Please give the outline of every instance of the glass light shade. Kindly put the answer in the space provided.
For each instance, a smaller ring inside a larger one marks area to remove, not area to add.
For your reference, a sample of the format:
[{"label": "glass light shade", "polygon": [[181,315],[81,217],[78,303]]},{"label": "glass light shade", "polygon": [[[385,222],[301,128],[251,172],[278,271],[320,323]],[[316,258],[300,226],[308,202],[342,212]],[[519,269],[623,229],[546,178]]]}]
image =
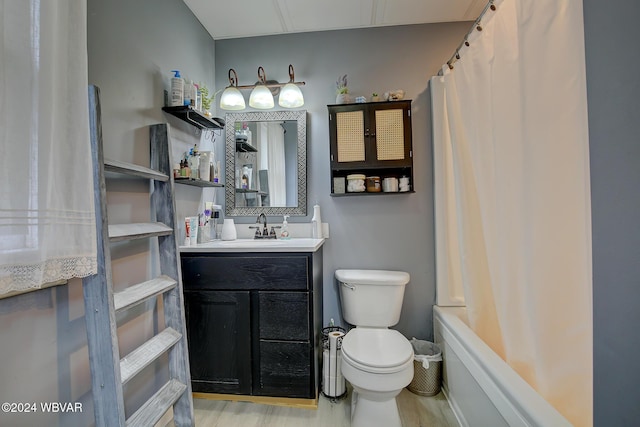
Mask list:
[{"label": "glass light shade", "polygon": [[304,99],[301,91],[298,86],[292,83],[287,83],[281,90],[279,97],[279,106],[287,108],[296,108],[301,107],[304,103]]},{"label": "glass light shade", "polygon": [[263,109],[269,109],[274,107],[274,100],[270,90],[266,86],[262,85],[257,85],[251,93],[249,100],[249,104],[252,108]]},{"label": "glass light shade", "polygon": [[220,102],[220,108],[227,110],[241,110],[246,107],[244,99],[241,93],[237,88],[230,86],[225,89],[221,97]]}]

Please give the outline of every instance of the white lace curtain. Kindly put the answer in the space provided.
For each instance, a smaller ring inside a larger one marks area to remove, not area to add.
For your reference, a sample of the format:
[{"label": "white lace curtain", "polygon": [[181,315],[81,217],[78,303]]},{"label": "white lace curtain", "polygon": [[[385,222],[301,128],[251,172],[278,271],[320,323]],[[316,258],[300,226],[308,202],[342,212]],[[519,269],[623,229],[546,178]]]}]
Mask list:
[{"label": "white lace curtain", "polygon": [[0,296],[12,291],[22,291],[39,288],[46,284],[97,273],[95,221],[87,100],[86,0],[0,0]]},{"label": "white lace curtain", "polygon": [[456,290],[463,288],[470,324],[478,335],[499,354],[530,384],[575,426],[592,426],[592,377],[591,244],[589,158],[585,62],[581,0],[496,0],[497,12],[489,11],[482,23],[483,32],[473,31],[452,71],[443,66],[444,76],[431,79],[436,159],[436,194],[439,266],[453,289],[449,296],[459,294]]}]

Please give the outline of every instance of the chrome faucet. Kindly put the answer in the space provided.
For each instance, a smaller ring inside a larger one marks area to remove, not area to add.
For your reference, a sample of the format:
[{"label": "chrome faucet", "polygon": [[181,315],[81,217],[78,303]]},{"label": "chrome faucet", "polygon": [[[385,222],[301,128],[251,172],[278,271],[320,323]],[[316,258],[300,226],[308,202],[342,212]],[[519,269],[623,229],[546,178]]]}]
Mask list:
[{"label": "chrome faucet", "polygon": [[257,218],[256,223],[261,223],[261,221],[263,225],[262,236],[268,236],[268,228],[266,215],[263,213],[261,213]]},{"label": "chrome faucet", "polygon": [[262,213],[256,218],[256,224],[262,224],[262,233],[260,230],[261,226],[250,226],[251,229],[257,229],[254,235],[254,239],[276,239],[277,235],[274,228],[281,228],[278,226],[272,226],[269,232],[266,215]]},{"label": "chrome faucet", "polygon": [[254,239],[259,239],[268,238],[269,236],[267,221],[266,216],[263,212],[257,217],[256,222],[256,224],[261,224],[262,222],[262,231],[260,230],[261,226],[250,226],[249,228],[253,229],[257,229],[254,235]]}]

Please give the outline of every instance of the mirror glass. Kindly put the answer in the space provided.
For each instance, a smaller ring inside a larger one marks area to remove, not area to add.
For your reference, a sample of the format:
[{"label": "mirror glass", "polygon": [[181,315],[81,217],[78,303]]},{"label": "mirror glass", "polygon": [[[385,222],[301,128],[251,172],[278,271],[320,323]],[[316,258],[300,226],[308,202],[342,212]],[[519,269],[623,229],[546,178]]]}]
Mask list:
[{"label": "mirror glass", "polygon": [[256,216],[263,212],[266,216],[293,215],[303,216],[307,214],[306,204],[306,111],[269,111],[258,112],[227,113],[225,117],[226,123],[226,147],[225,214],[229,216]]}]

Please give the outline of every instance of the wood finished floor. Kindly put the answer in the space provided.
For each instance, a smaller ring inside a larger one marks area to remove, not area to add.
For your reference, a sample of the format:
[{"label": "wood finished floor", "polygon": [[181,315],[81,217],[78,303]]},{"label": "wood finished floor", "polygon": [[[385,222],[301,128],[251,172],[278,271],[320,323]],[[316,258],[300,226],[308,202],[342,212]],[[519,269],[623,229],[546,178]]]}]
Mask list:
[{"label": "wood finished floor", "polygon": [[[195,417],[195,423],[197,427],[350,427],[350,395],[334,403],[324,396],[320,396],[317,410],[258,404],[254,403],[194,399]],[[432,397],[421,397],[405,389],[400,394],[397,399],[403,427],[459,427],[446,399],[442,393]],[[167,427],[173,426],[172,421]]]}]

